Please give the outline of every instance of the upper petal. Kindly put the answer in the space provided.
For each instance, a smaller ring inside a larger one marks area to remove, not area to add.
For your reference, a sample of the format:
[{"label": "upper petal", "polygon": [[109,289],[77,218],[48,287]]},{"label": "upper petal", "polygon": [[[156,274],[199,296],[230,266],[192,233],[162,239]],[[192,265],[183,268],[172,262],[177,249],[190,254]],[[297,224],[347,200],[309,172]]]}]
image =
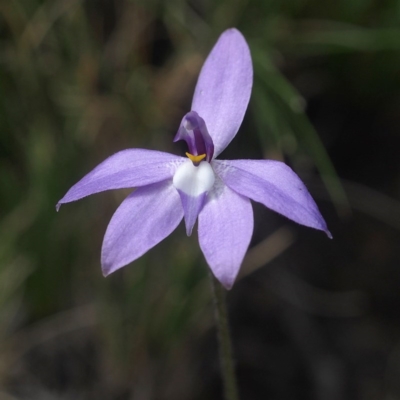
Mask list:
[{"label": "upper petal", "polygon": [[183,211],[178,193],[169,180],[139,188],[126,198],[114,214],[109,224],[104,238],[102,250],[102,269],[105,276],[128,264],[141,256],[171,233],[178,225],[183,217]]},{"label": "upper petal", "polygon": [[214,157],[221,153],[235,136],[242,122],[250,97],[253,79],[253,73],[252,62],[249,48],[242,34],[237,30],[233,28],[223,32],[208,56],[203,66],[196,86],[192,104],[192,110],[197,112],[204,120],[214,143]]},{"label": "upper petal", "polygon": [[212,191],[208,194],[208,199],[204,207],[199,216],[199,243],[207,262],[215,276],[226,289],[230,289],[235,281],[252,236],[253,230],[253,215],[251,203],[248,199],[236,193],[226,186],[219,179]]},{"label": "upper petal", "polygon": [[69,190],[63,198],[57,203],[57,209],[63,204],[80,199],[89,195],[103,191],[113,189],[138,187],[161,181],[172,177],[179,165],[187,159],[163,152],[141,149],[128,149],[119,152],[111,156],[101,163],[73,186]]},{"label": "upper petal", "polygon": [[258,202],[296,222],[306,226],[325,231],[328,236],[331,237],[325,221],[321,215],[316,204],[309,193],[307,189],[298,176],[285,164],[281,162],[269,160],[231,160],[227,161],[213,160],[213,166],[215,171],[226,184],[235,191]]}]

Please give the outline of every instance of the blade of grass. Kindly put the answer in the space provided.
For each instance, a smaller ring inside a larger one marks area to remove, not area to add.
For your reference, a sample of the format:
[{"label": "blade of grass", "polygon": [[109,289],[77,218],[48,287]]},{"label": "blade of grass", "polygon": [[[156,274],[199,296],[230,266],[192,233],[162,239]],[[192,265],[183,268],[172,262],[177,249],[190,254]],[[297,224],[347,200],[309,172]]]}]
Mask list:
[{"label": "blade of grass", "polygon": [[[321,141],[315,129],[310,122],[304,111],[304,101],[301,96],[272,64],[266,53],[258,49],[253,51],[255,68],[256,73],[260,79],[264,86],[264,97],[270,99],[269,101],[276,104],[275,108],[277,115],[274,119],[279,118],[287,122],[296,138],[301,142],[303,146],[312,158],[314,163],[319,171],[322,179],[339,213],[347,212],[350,208],[348,202],[345,192],[338,176],[328,154]],[[277,122],[273,122],[275,126]]]}]

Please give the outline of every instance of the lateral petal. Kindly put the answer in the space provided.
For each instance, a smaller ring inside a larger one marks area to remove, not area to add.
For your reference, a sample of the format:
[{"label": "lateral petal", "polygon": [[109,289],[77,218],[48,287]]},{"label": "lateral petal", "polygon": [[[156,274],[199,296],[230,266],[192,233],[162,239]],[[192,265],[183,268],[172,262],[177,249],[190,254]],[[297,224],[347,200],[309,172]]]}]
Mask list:
[{"label": "lateral petal", "polygon": [[101,259],[103,274],[106,276],[137,259],[173,232],[183,218],[183,211],[178,193],[170,180],[165,181],[138,188],[124,200],[114,214],[107,228],[103,242]]},{"label": "lateral petal", "polygon": [[218,179],[216,184],[211,192],[209,193],[207,201],[199,215],[199,241],[201,249],[214,275],[226,289],[230,289],[233,285],[250,242],[253,231],[253,213],[251,204],[249,199],[238,194],[225,185]]},{"label": "lateral petal", "polygon": [[253,79],[253,71],[250,51],[245,39],[239,31],[233,28],[223,32],[208,56],[202,68],[196,87],[192,103],[192,111],[196,111],[200,117],[204,119],[209,133],[214,143],[214,158],[222,152],[235,136],[242,122],[250,97]]},{"label": "lateral petal", "polygon": [[62,204],[78,200],[89,195],[111,189],[130,188],[143,186],[162,181],[171,178],[180,164],[184,162],[186,158],[163,152],[141,149],[128,149],[119,152],[111,156],[101,163],[73,186],[69,190],[63,198],[58,203],[56,207],[58,210]]},{"label": "lateral petal", "polygon": [[273,210],[300,224],[320,230],[324,231],[330,238],[331,236],[324,219],[320,213],[316,204],[304,184],[293,170],[285,164],[281,162],[270,160],[213,160],[213,167],[216,173],[223,181],[227,185],[236,192],[253,200],[261,203]]}]

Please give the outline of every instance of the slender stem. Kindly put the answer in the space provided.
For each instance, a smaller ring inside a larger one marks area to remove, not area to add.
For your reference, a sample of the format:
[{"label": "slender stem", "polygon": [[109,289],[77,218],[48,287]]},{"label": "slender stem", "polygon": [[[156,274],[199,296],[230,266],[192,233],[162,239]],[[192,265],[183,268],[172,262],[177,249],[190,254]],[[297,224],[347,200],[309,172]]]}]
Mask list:
[{"label": "slender stem", "polygon": [[218,332],[219,352],[224,388],[225,400],[239,400],[236,378],[234,368],[233,354],[228,321],[228,317],[226,303],[226,291],[217,279],[210,273],[210,277],[212,282],[214,299],[215,313],[215,318]]}]

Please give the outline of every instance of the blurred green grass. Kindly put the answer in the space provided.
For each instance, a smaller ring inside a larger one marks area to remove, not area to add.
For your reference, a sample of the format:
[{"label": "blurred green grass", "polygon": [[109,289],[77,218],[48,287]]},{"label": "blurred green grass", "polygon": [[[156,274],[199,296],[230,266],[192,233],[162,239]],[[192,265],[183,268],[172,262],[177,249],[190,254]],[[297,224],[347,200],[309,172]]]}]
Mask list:
[{"label": "blurred green grass", "polygon": [[[238,134],[248,137],[249,148],[257,142],[263,155],[286,160],[304,177],[313,176],[318,172],[339,210],[348,209],[346,196],[321,138],[306,116],[307,102],[286,76],[292,65],[313,57],[329,61],[328,82],[313,90],[321,91],[328,85],[334,86],[341,66],[359,91],[391,91],[390,76],[399,81],[400,7],[398,1],[386,1],[384,5],[376,1],[363,0],[328,3],[306,0],[294,2],[223,0],[213,2],[147,1],[11,0],[0,4],[0,311],[0,335],[5,359],[13,358],[13,348],[7,348],[14,335],[23,333],[66,310],[75,310],[93,304],[94,322],[103,351],[103,364],[111,358],[123,377],[119,385],[129,387],[132,374],[139,377],[144,371],[131,365],[134,359],[147,366],[163,357],[161,371],[175,371],[177,362],[185,357],[175,349],[176,343],[200,336],[211,324],[206,268],[194,236],[188,239],[181,229],[131,266],[105,280],[101,276],[99,258],[102,237],[110,217],[126,193],[104,193],[64,207],[55,213],[55,205],[69,187],[108,155],[128,147],[143,147],[178,153],[181,149],[173,146],[172,139],[181,117],[189,108],[192,92],[202,61],[222,30],[234,25],[242,31],[251,46],[255,71],[254,89],[245,127]],[[385,63],[372,63],[369,76],[360,70],[359,58],[368,56],[373,59],[385,56]],[[8,370],[2,370],[0,381],[7,382]],[[150,375],[163,374],[149,366]]]}]

